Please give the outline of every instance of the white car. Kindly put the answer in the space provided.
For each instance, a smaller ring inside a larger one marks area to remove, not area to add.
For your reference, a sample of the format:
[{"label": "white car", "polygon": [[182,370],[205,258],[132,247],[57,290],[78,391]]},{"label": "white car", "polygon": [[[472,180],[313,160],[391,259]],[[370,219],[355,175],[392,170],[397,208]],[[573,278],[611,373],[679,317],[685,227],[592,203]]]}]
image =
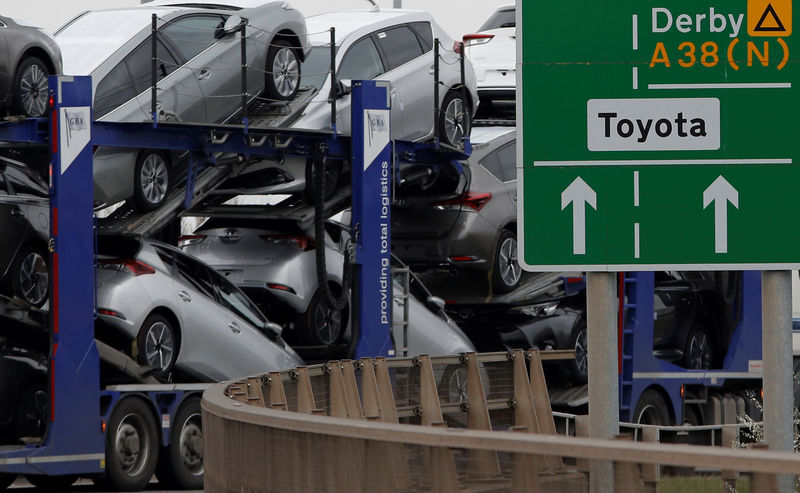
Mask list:
[{"label": "white car", "polygon": [[516,78],[516,46],[515,5],[509,5],[497,9],[489,19],[479,28],[477,33],[464,35],[465,54],[471,61],[475,71],[481,106],[481,113],[485,115],[496,102],[515,102]]}]

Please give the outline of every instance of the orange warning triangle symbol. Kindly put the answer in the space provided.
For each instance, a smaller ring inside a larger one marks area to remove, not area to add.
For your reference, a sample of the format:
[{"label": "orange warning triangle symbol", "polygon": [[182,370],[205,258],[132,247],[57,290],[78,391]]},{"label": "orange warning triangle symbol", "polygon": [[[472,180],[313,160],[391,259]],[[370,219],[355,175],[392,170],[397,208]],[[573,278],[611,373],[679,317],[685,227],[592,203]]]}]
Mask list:
[{"label": "orange warning triangle symbol", "polygon": [[[759,32],[782,32],[787,31],[774,9],[771,3],[766,5],[767,7],[753,30]],[[768,19],[769,18],[768,25],[764,24]]]}]

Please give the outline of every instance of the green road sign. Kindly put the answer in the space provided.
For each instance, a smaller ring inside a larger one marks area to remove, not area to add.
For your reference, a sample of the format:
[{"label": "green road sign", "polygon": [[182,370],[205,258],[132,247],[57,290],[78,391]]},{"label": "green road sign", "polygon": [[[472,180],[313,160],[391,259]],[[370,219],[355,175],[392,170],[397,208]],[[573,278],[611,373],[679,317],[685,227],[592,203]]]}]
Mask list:
[{"label": "green road sign", "polygon": [[790,50],[800,50],[792,35],[793,13],[791,0],[743,0],[716,2],[711,6],[695,0],[619,0],[580,3],[518,1],[517,20],[521,59],[518,65],[518,124],[520,208],[520,262],[527,270],[575,270],[598,271],[677,269],[797,269],[800,265],[800,229],[794,222],[800,215],[800,123],[800,95],[795,85],[800,64]]}]

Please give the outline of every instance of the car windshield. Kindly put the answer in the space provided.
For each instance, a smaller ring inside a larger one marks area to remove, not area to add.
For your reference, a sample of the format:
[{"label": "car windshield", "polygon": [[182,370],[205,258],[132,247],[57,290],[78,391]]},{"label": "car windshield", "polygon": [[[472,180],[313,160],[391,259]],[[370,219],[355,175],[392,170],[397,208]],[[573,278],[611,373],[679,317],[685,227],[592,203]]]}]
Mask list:
[{"label": "car windshield", "polygon": [[88,75],[104,61],[138,33],[150,25],[152,12],[148,10],[90,11],[62,27],[56,34],[55,38],[62,52],[63,65],[64,73],[75,75]]},{"label": "car windshield", "polygon": [[509,9],[507,10],[500,10],[495,12],[478,30],[479,32],[494,29],[510,27],[515,27],[515,9]]},{"label": "car windshield", "polygon": [[302,86],[312,86],[318,90],[322,88],[330,72],[330,46],[313,46],[302,65]]}]

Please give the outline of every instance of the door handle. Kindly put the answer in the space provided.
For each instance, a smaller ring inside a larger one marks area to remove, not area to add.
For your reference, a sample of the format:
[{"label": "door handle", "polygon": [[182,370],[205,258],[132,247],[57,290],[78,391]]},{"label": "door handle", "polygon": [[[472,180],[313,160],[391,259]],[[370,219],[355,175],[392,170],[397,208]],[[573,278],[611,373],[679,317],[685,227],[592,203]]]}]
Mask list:
[{"label": "door handle", "polygon": [[241,332],[241,328],[234,322],[232,322],[228,324],[228,326],[235,334],[239,334]]},{"label": "door handle", "polygon": [[205,80],[209,78],[211,74],[211,70],[207,68],[203,68],[200,72],[197,78],[199,80]]},{"label": "door handle", "polygon": [[178,294],[179,297],[185,302],[191,302],[191,297],[187,292],[183,291],[179,291]]}]

